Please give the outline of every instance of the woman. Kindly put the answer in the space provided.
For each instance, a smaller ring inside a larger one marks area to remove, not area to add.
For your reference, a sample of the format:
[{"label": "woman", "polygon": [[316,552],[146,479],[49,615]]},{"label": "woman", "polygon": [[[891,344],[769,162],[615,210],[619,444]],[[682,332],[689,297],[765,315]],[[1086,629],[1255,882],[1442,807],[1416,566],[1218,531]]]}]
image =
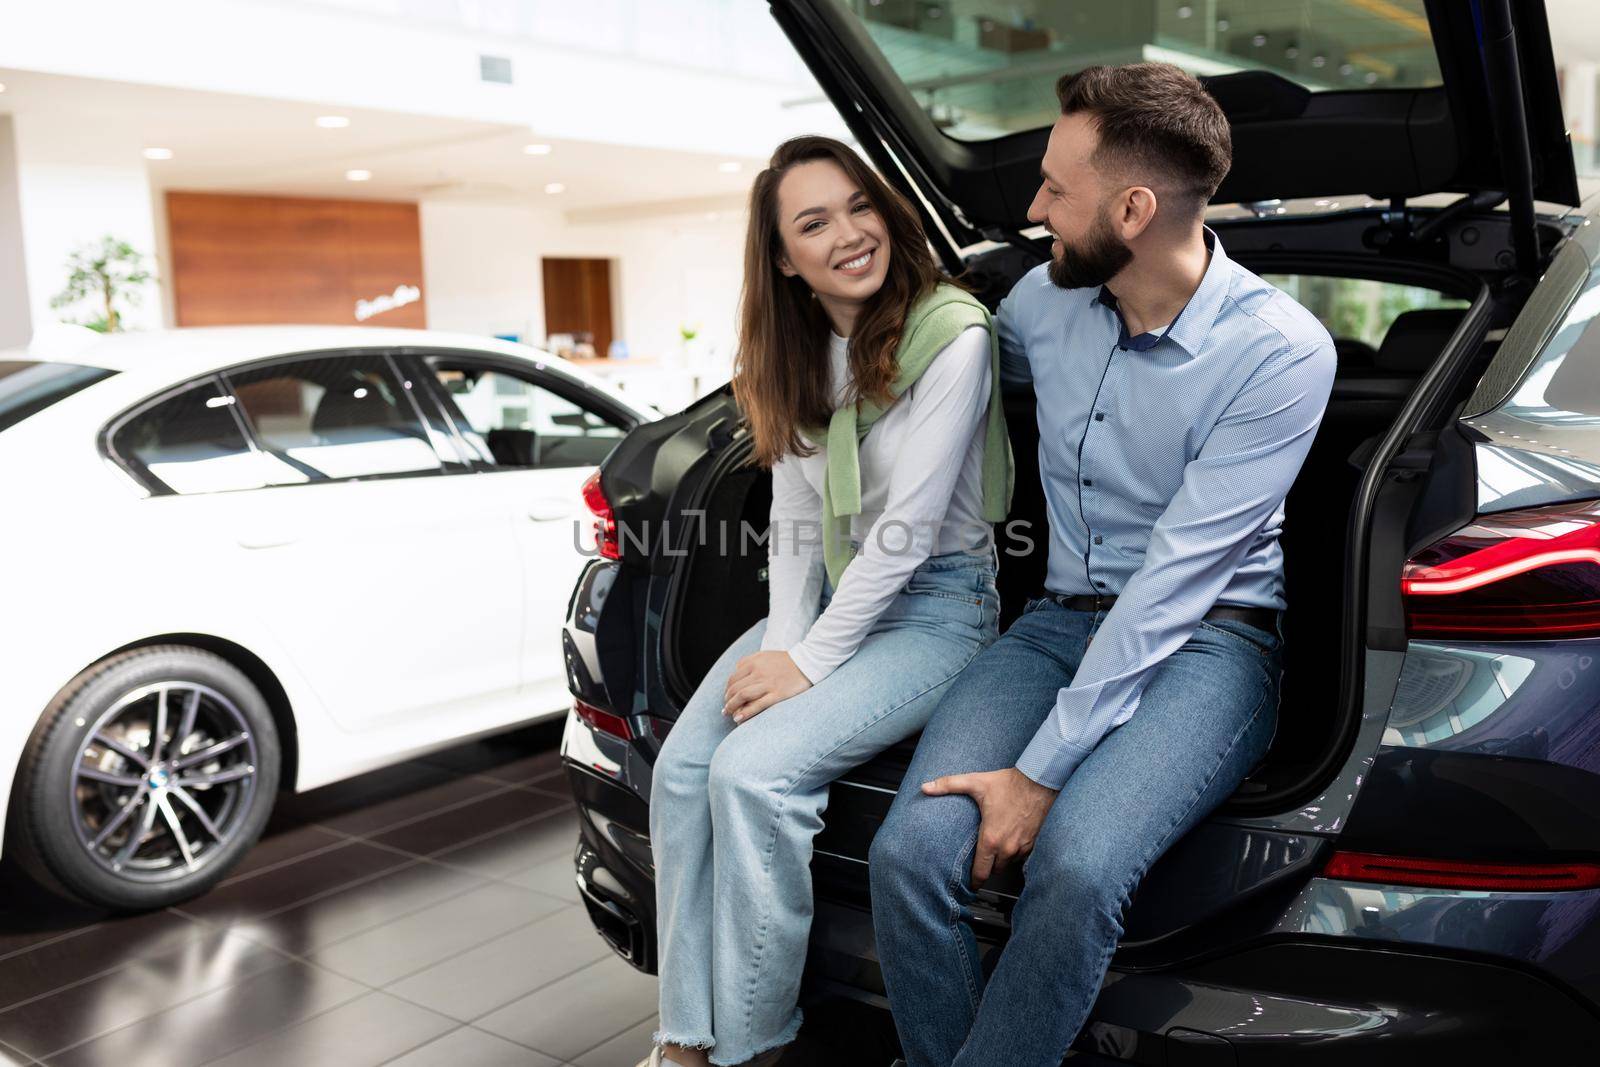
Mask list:
[{"label": "woman", "polygon": [[798,992],[812,912],[811,851],[833,778],[923,727],[950,681],[998,633],[992,522],[1004,520],[1012,477],[988,313],[970,294],[941,281],[914,211],[842,143],[803,136],[781,145],[752,188],[735,393],[751,428],[755,461],[773,470],[768,614],[722,654],[686,705],[655,763],[650,819],[657,876],[661,1027],[651,1061],[694,1067],[772,1061],[799,1030]]}]

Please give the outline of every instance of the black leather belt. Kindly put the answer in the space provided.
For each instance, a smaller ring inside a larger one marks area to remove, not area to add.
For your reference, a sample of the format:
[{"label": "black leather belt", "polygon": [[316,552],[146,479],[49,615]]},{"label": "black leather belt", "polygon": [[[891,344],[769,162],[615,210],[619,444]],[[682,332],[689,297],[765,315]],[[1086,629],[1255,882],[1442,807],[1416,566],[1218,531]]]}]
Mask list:
[{"label": "black leather belt", "polygon": [[[1207,621],[1230,620],[1250,625],[1269,633],[1276,634],[1279,612],[1270,608],[1217,604],[1202,617]],[[1113,595],[1075,595],[1057,594],[1046,592],[1044,596],[1064,607],[1075,611],[1096,612],[1109,610],[1118,598]]]}]

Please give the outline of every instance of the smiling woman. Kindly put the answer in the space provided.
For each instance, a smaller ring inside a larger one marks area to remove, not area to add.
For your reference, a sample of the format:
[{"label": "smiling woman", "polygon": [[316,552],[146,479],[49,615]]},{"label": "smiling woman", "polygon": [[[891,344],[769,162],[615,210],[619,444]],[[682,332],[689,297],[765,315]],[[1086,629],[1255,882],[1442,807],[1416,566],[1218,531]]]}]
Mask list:
[{"label": "smiling woman", "polygon": [[741,312],[741,336],[747,339],[734,378],[734,391],[753,429],[757,460],[769,465],[784,453],[811,454],[800,436],[800,425],[825,425],[834,408],[827,363],[817,357],[830,331],[851,338],[847,353],[854,396],[885,401],[895,372],[894,351],[912,299],[938,283],[939,276],[914,211],[846,146],[826,138],[802,137],[784,143],[752,186],[749,230],[745,252],[746,299]]},{"label": "smiling woman", "polygon": [[764,1062],[795,1037],[800,1023],[797,995],[811,915],[810,857],[830,781],[922,727],[956,673],[996,636],[998,604],[988,523],[1004,517],[1011,479],[988,311],[962,288],[941,282],[912,209],[839,141],[805,136],[783,144],[754,184],[747,240],[743,346],[732,389],[752,427],[754,462],[772,469],[767,616],[742,632],[703,678],[661,751],[653,781],[650,840],[658,876],[661,961],[660,1061],[684,1066]]}]

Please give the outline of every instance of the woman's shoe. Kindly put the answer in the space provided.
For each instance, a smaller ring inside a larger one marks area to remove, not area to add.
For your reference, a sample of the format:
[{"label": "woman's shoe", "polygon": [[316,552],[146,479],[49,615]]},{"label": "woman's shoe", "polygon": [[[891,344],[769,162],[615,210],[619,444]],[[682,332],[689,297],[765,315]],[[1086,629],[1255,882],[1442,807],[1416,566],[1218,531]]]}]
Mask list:
[{"label": "woman's shoe", "polygon": [[667,1058],[661,1046],[657,1045],[653,1047],[650,1055],[640,1062],[636,1067],[683,1067],[678,1061]]}]

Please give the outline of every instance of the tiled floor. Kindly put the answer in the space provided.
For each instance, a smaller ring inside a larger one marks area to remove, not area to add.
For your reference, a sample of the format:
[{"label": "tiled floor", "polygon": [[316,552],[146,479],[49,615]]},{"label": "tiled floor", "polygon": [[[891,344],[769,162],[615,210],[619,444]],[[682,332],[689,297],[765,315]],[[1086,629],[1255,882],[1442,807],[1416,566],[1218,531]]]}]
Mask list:
[{"label": "tiled floor", "polygon": [[[595,933],[579,901],[571,872],[577,820],[556,755],[559,725],[547,725],[464,746],[297,797],[283,797],[266,834],[241,867],[211,892],[180,907],[136,917],[111,918],[41,893],[15,871],[0,863],[0,1066],[44,1064],[50,1067],[187,1067],[204,1064],[361,1067],[390,1063],[413,1067],[632,1067],[646,1051],[655,1020],[656,982],[618,960]],[[820,1046],[807,1032],[784,1066],[845,1065],[855,1057]]]},{"label": "tiled floor", "polygon": [[377,1065],[632,1065],[645,1050],[655,1010],[655,982],[617,960],[593,931],[578,901],[570,867],[577,822],[555,752],[558,728],[542,727],[465,746],[298,797],[283,797],[267,834],[242,867],[212,892],[181,907],[133,918],[110,918],[40,893],[16,872],[0,865],[0,1064],[97,1065]]}]

